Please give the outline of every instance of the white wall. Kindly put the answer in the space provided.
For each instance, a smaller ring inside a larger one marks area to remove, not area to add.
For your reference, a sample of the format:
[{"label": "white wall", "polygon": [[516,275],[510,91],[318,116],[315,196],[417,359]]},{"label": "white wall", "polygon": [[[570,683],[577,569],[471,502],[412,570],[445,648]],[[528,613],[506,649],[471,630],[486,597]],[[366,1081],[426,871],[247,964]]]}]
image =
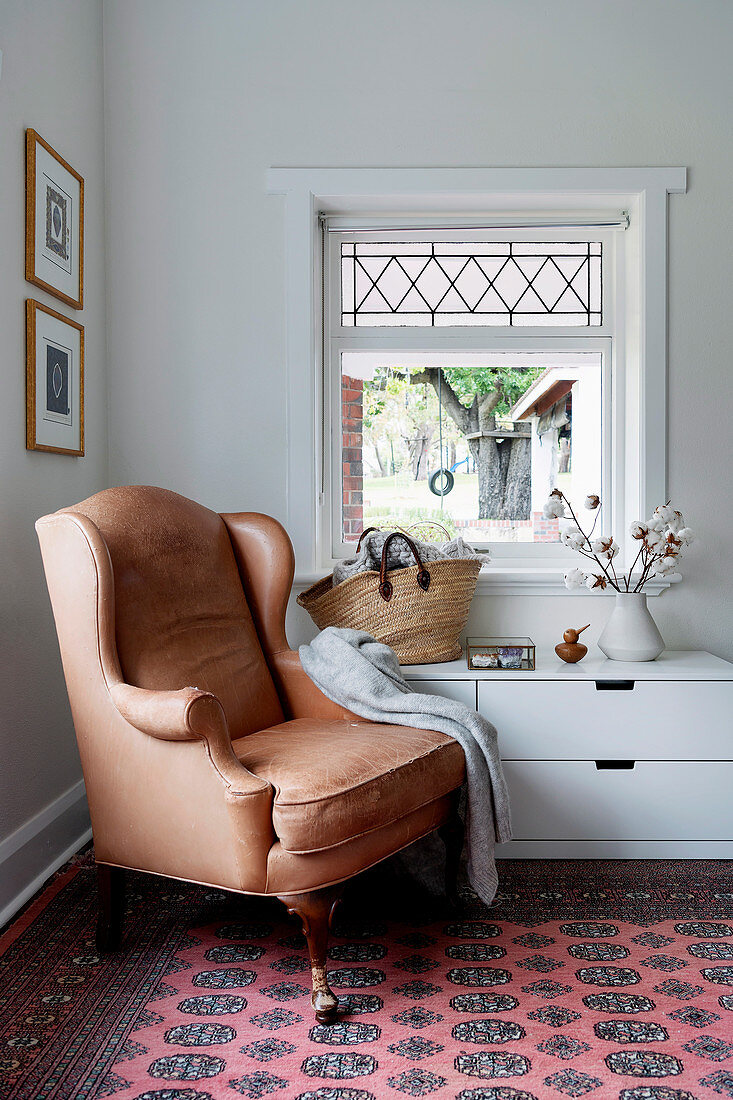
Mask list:
[{"label": "white wall", "polygon": [[[304,5],[286,0],[105,0],[111,475],[115,482],[152,481],[189,493],[216,508],[257,508],[285,518],[284,261],[282,201],[265,193],[265,170],[272,165],[688,165],[690,194],[673,198],[670,207],[669,355],[670,493],[702,535],[683,584],[651,603],[669,645],[706,647],[733,658],[730,566],[733,520],[728,483],[733,382],[730,366],[730,298],[733,225],[730,216],[733,6],[726,0],[627,0],[588,4],[586,0],[460,0],[369,0],[312,0]],[[472,629],[526,631],[548,645],[568,623],[592,621],[596,638],[611,607],[603,598],[484,598],[476,602]]]},{"label": "white wall", "polygon": [[[0,356],[4,393],[0,406],[0,826],[0,863],[12,854],[15,864],[0,867],[0,925],[4,902],[51,859],[66,827],[77,837],[83,825],[74,796],[58,804],[65,814],[51,839],[42,830],[50,822],[43,816],[8,842],[8,837],[79,781],[81,773],[34,526],[37,516],[79,500],[105,486],[108,472],[105,370],[105,313],[103,223],[103,168],[102,11],[98,0],[0,0],[0,48],[3,52],[0,104]],[[84,176],[86,186],[85,309],[77,312],[24,280],[25,127],[33,127]],[[25,300],[31,297],[86,325],[86,457],[78,458],[25,451]],[[39,839],[38,866],[28,847]]]}]

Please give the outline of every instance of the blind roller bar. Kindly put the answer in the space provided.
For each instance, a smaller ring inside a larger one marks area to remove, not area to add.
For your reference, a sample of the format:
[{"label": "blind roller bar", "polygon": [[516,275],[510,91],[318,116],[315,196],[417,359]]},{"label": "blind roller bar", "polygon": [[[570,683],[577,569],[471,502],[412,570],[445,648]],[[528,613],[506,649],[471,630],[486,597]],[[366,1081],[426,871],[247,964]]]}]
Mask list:
[{"label": "blind roller bar", "polygon": [[616,215],[553,219],[549,217],[528,218],[509,217],[478,221],[433,221],[422,219],[412,224],[386,220],[381,224],[366,219],[350,221],[344,218],[319,213],[319,220],[327,232],[374,234],[388,232],[466,231],[536,229],[570,230],[583,229],[612,229],[625,230],[629,228],[630,220],[628,212],[624,211]]}]

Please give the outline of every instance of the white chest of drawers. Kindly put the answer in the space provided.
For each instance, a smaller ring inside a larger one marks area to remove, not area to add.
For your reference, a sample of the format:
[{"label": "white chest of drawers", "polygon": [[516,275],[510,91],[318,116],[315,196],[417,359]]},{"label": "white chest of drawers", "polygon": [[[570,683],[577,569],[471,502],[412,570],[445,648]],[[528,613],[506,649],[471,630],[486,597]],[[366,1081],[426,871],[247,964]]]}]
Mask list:
[{"label": "white chest of drawers", "polygon": [[657,661],[640,664],[615,662],[589,656],[576,666],[563,665],[554,655],[540,659],[534,672],[467,670],[465,659],[442,665],[406,666],[402,671],[416,690],[449,696],[476,708],[497,727],[506,777],[511,792],[514,841],[497,849],[500,856],[536,858],[733,858],[733,665],[706,652],[666,651]]}]

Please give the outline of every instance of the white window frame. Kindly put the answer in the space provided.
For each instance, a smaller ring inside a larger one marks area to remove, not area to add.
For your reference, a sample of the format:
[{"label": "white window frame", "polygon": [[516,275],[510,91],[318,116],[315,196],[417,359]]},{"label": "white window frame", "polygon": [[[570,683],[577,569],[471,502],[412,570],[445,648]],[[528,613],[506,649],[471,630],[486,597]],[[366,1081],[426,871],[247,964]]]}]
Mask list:
[{"label": "white window frame", "polygon": [[[296,552],[296,583],[306,584],[332,569],[331,533],[323,518],[331,513],[328,470],[323,464],[329,399],[322,369],[323,349],[321,235],[318,215],[400,219],[449,219],[483,224],[483,219],[506,219],[507,223],[534,216],[538,221],[567,212],[568,220],[600,221],[611,211],[629,211],[630,225],[624,236],[624,270],[615,277],[617,324],[623,323],[624,363],[614,363],[614,373],[623,371],[623,408],[615,401],[612,420],[615,499],[612,504],[617,538],[630,519],[643,516],[666,498],[667,195],[686,192],[686,168],[511,169],[507,168],[384,169],[272,168],[268,175],[268,191],[285,195],[287,375],[287,524]],[[499,594],[567,594],[562,581],[562,556],[554,545],[546,555],[501,552],[481,574],[478,591]],[[578,351],[582,340],[605,339],[600,328],[566,329]],[[444,330],[465,347],[471,326]],[[650,591],[660,592],[670,581],[658,580]],[[495,343],[499,346],[501,329],[496,329]],[[529,342],[532,329],[522,330]]]},{"label": "white window frame", "polygon": [[[430,232],[430,240],[478,240],[562,243],[579,240],[602,241],[603,325],[593,326],[409,326],[340,326],[340,244],[345,240],[363,240],[363,236],[328,231],[324,242],[326,263],[333,276],[324,283],[326,299],[323,366],[326,382],[323,394],[325,424],[331,429],[322,435],[325,490],[331,499],[319,510],[318,543],[322,549],[320,559],[326,561],[353,554],[353,544],[346,545],[341,536],[341,352],[355,351],[408,353],[532,351],[560,353],[590,351],[601,352],[603,359],[601,426],[603,442],[603,486],[614,486],[613,496],[604,496],[604,522],[610,531],[623,501],[623,487],[615,486],[611,473],[612,439],[617,434],[612,399],[611,376],[623,386],[623,341],[613,340],[615,334],[616,298],[622,298],[624,264],[617,264],[617,250],[623,248],[624,230],[575,229],[532,229],[498,230],[488,234],[475,231]],[[473,543],[490,548],[495,567],[505,568],[513,562],[525,567],[554,563],[557,571],[577,563],[560,543],[523,543],[479,542],[474,538]],[[430,227],[415,219],[415,228],[421,233]],[[342,219],[328,219],[336,231]],[[361,219],[347,219],[350,226]],[[594,483],[588,491],[601,489]]]}]

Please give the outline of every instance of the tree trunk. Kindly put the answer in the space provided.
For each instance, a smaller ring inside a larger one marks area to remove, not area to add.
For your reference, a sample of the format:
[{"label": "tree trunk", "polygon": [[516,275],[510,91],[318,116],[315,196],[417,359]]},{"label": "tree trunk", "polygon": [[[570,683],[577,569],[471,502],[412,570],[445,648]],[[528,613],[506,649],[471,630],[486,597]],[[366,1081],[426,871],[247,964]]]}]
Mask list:
[{"label": "tree trunk", "polygon": [[389,472],[381,456],[379,449],[378,443],[375,441],[374,446],[375,454],[381,477],[387,477]]},{"label": "tree trunk", "polygon": [[418,434],[416,439],[409,441],[411,467],[414,481],[427,481],[430,448],[435,429],[433,425],[425,424],[420,425],[417,430]]},{"label": "tree trunk", "polygon": [[483,437],[469,441],[470,450],[476,464],[479,486],[479,503],[478,518],[483,519],[527,520],[530,516],[531,500],[531,440],[528,436],[504,440],[501,444],[493,437]]}]

